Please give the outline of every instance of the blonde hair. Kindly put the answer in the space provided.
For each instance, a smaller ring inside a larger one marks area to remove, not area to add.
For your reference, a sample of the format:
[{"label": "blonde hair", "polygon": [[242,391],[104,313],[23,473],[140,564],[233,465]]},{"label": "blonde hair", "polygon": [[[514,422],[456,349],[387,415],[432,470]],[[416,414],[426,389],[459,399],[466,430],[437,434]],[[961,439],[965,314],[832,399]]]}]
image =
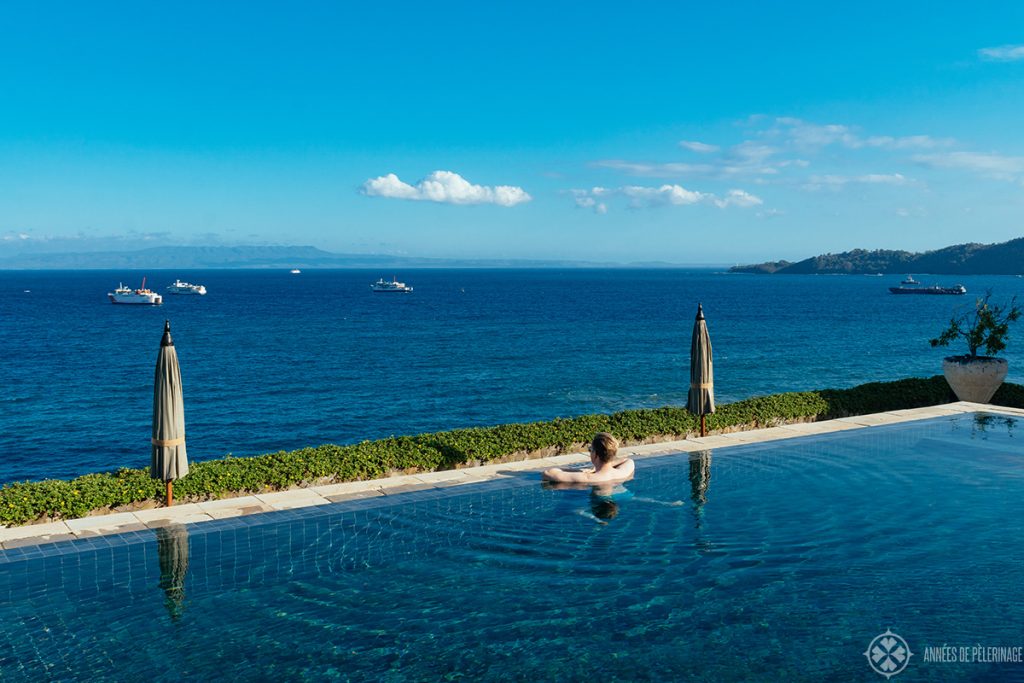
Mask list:
[{"label": "blonde hair", "polygon": [[591,453],[602,463],[607,463],[616,459],[619,442],[612,434],[605,432],[599,432],[594,436],[590,446]]}]

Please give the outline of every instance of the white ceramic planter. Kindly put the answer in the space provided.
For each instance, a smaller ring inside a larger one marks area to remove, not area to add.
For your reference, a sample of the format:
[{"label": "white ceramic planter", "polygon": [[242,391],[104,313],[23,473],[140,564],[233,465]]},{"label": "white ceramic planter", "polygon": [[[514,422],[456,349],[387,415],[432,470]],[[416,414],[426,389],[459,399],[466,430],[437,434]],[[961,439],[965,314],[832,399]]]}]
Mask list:
[{"label": "white ceramic planter", "polygon": [[1002,383],[1008,373],[1008,364],[1005,359],[986,356],[971,357],[967,356],[953,356],[943,359],[943,372],[949,385],[960,400],[978,403],[988,403]]}]

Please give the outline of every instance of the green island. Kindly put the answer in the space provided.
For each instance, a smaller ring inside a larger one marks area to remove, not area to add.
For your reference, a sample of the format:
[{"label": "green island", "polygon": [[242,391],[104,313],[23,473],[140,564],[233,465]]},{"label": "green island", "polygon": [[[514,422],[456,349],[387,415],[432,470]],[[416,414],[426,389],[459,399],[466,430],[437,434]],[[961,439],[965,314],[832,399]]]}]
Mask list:
[{"label": "green island", "polygon": [[1018,275],[1024,273],[1024,238],[1017,238],[1004,243],[992,244],[971,243],[955,245],[921,253],[898,250],[874,250],[856,249],[836,254],[825,254],[794,262],[784,260],[732,267],[729,272],[761,274],[894,274],[925,273],[940,275]]},{"label": "green island", "polygon": [[[329,444],[242,458],[230,457],[192,463],[190,474],[176,483],[175,494],[184,503],[308,486],[379,478],[398,473],[410,474],[525,459],[580,451],[596,431],[610,431],[627,445],[682,439],[697,432],[698,419],[680,407],[661,407],[557,419],[543,422],[521,423],[394,437],[342,446]],[[717,412],[708,416],[709,433],[760,428],[795,422],[821,420],[942,404],[957,401],[943,376],[862,384],[853,388],[783,393],[746,399],[719,406]],[[10,526],[65,519],[154,505],[163,495],[164,482],[151,479],[147,468],[88,474],[74,479],[10,483],[0,488],[0,524]],[[991,400],[994,405],[1024,408],[1024,386],[1006,382]]]}]

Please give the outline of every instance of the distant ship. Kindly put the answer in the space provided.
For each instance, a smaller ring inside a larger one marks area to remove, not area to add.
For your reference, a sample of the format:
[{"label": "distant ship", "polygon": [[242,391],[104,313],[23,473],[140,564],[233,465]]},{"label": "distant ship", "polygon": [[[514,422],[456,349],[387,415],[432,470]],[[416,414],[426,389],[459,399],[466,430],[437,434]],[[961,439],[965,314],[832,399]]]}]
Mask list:
[{"label": "distant ship", "polygon": [[412,287],[398,281],[393,277],[392,281],[386,281],[382,278],[375,283],[371,284],[372,291],[377,292],[400,292],[409,293],[413,291]]},{"label": "distant ship", "polygon": [[207,291],[204,285],[196,285],[181,281],[177,278],[174,283],[167,287],[167,291],[172,294],[193,295],[205,295]]},{"label": "distant ship", "polygon": [[292,274],[300,274],[301,272],[301,270],[296,268],[297,269],[291,269],[290,272]]},{"label": "distant ship", "polygon": [[943,287],[938,285],[924,286],[910,275],[902,281],[899,287],[890,287],[889,291],[894,294],[914,294],[937,295],[961,295],[966,294],[966,288],[959,284],[952,287]]},{"label": "distant ship", "polygon": [[127,304],[158,305],[162,304],[162,296],[145,287],[145,278],[143,277],[142,286],[138,289],[133,290],[119,282],[119,287],[113,292],[109,292],[108,296],[111,302],[115,304]]}]

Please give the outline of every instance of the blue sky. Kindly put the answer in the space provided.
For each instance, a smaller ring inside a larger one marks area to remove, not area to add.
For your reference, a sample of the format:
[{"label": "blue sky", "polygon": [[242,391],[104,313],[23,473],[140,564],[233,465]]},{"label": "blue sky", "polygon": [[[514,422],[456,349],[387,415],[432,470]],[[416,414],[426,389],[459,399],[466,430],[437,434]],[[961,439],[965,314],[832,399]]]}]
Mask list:
[{"label": "blue sky", "polygon": [[56,3],[4,2],[0,12],[0,256],[18,249],[83,250],[178,244],[311,244],[331,251],[461,257],[503,257],[728,263],[802,257],[857,247],[923,250],[966,241],[997,242],[1024,235],[1024,6],[1019,3],[719,3],[368,3]]}]

